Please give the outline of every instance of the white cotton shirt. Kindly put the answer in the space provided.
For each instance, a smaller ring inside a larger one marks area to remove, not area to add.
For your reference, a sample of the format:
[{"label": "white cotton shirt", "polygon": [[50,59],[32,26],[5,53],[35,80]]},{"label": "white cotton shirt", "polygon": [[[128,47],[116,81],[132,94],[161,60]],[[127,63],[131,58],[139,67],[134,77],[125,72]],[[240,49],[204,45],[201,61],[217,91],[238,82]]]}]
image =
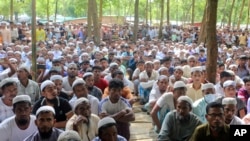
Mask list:
[{"label": "white cotton shirt", "polygon": [[0,133],[1,141],[22,141],[27,137],[33,133],[33,132],[37,130],[37,126],[35,124],[35,116],[31,115],[30,116],[30,122],[28,128],[24,130],[21,130],[17,125],[15,121],[15,116],[13,116],[3,121],[0,125]]},{"label": "white cotton shirt", "polygon": [[174,105],[174,102],[173,93],[171,92],[170,92],[163,94],[157,101],[156,103],[160,108],[165,107],[169,107],[166,109],[173,110],[175,109]]},{"label": "white cotton shirt", "polygon": [[4,120],[14,115],[13,108],[13,106],[8,106],[4,104],[2,98],[0,98],[0,123]]},{"label": "white cotton shirt", "polygon": [[149,95],[149,103],[150,103],[159,99],[162,95],[160,91],[159,92],[159,87],[157,86],[158,87],[153,87]]},{"label": "white cotton shirt", "polygon": [[[98,115],[98,107],[99,101],[96,97],[89,94],[88,94],[87,98],[89,101],[91,105],[91,113],[97,115]],[[69,104],[71,105],[72,109],[74,105],[76,100],[77,100],[77,97],[75,96],[73,96],[71,100],[70,99]]]}]

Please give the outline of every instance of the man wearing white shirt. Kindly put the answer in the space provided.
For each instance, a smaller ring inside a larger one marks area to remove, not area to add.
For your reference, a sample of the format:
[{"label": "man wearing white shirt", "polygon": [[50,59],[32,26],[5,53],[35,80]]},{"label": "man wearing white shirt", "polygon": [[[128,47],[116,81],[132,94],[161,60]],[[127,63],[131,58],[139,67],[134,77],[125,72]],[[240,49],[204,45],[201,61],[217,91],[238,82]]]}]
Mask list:
[{"label": "man wearing white shirt", "polygon": [[232,74],[226,71],[222,71],[220,74],[220,80],[215,86],[215,93],[219,96],[217,97],[222,96],[224,96],[225,95],[223,87],[223,83],[228,80],[233,80],[233,78]]}]

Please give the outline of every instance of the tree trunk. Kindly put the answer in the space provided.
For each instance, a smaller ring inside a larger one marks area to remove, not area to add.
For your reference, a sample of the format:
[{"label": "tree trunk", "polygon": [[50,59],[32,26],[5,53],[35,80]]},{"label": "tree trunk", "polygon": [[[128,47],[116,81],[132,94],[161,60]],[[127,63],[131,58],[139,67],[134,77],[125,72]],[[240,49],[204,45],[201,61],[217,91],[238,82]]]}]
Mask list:
[{"label": "tree trunk", "polygon": [[94,41],[98,46],[100,42],[100,34],[99,21],[98,16],[97,5],[96,0],[91,0],[92,2],[93,7],[92,12],[93,15],[92,16],[94,31]]},{"label": "tree trunk", "polygon": [[230,9],[228,20],[228,26],[230,29],[231,25],[231,22],[233,10],[235,4],[235,0],[233,0],[232,5]]},{"label": "tree trunk", "polygon": [[250,0],[248,2],[248,9],[247,20],[246,29],[248,29],[249,20],[250,10]]},{"label": "tree trunk", "polygon": [[148,5],[149,1],[147,0],[146,0],[146,4],[145,15],[146,25],[148,25],[148,7],[149,3]]},{"label": "tree trunk", "polygon": [[46,12],[47,16],[47,20],[49,23],[49,0],[47,0],[47,8]]},{"label": "tree trunk", "polygon": [[245,0],[243,0],[242,3],[240,13],[238,20],[237,27],[237,29],[240,29],[240,27],[242,16],[243,11],[245,3]]},{"label": "tree trunk", "polygon": [[207,11],[206,18],[206,24],[207,42],[207,62],[206,66],[207,74],[207,80],[210,82],[215,84],[216,82],[216,74],[217,60],[218,50],[216,36],[216,26],[217,12],[218,0],[207,0],[207,8],[206,13]]},{"label": "tree trunk", "polygon": [[206,18],[207,14],[206,16],[207,11],[206,13],[207,7],[207,1],[204,9],[203,17],[201,25],[201,27],[198,40],[198,44],[202,43],[201,42],[205,43],[206,41]]},{"label": "tree trunk", "polygon": [[103,0],[100,0],[99,11],[99,23],[102,23],[102,17],[103,13],[102,15],[103,9],[102,11],[103,4]]},{"label": "tree trunk", "polygon": [[195,0],[192,0],[192,11],[191,22],[192,26],[194,24],[194,20],[195,10]]},{"label": "tree trunk", "polygon": [[92,13],[91,13],[93,8],[92,7],[91,1],[93,0],[88,0],[88,9],[87,24],[87,36],[88,40],[91,40],[92,38]]},{"label": "tree trunk", "polygon": [[134,44],[137,40],[138,28],[139,18],[139,14],[138,16],[139,12],[138,14],[139,4],[139,0],[135,0],[135,4],[134,11],[135,9],[134,15],[135,13],[134,18],[134,27],[133,36],[134,34],[133,39]]},{"label": "tree trunk", "polygon": [[10,0],[10,21],[13,21],[13,0]]},{"label": "tree trunk", "polygon": [[162,37],[162,30],[163,24],[164,10],[164,2],[165,4],[164,0],[161,0],[161,6],[160,10],[161,8],[160,19],[159,32],[158,38],[161,39]]},{"label": "tree trunk", "polygon": [[55,17],[54,22],[56,22],[58,7],[58,0],[56,0],[55,7],[55,15],[54,19]]},{"label": "tree trunk", "polygon": [[170,25],[170,0],[167,0],[167,25]]},{"label": "tree trunk", "polygon": [[225,17],[226,13],[226,9],[228,1],[229,0],[225,0],[223,11],[222,15],[223,13],[223,16],[221,22],[221,27],[224,27]]},{"label": "tree trunk", "polygon": [[150,15],[149,16],[150,20],[150,24],[152,24],[152,4],[151,0],[149,0],[149,9]]}]

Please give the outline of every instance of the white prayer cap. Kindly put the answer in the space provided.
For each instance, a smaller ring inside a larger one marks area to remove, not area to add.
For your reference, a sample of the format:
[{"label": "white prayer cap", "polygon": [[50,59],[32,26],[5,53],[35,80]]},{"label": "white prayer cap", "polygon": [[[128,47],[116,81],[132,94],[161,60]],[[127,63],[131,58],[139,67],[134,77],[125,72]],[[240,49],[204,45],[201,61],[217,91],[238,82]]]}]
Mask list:
[{"label": "white prayer cap", "polygon": [[192,107],[193,103],[193,102],[191,98],[187,96],[180,96],[177,100],[177,101],[181,102],[179,101],[183,101],[188,102]]},{"label": "white prayer cap", "polygon": [[85,80],[85,77],[91,76],[95,75],[91,72],[87,72],[85,73],[84,73],[83,77]]},{"label": "white prayer cap", "polygon": [[152,62],[155,63],[160,63],[160,60],[156,59]]},{"label": "white prayer cap", "polygon": [[182,66],[177,66],[173,69],[176,70],[181,70],[183,73],[183,69]]},{"label": "white prayer cap", "polygon": [[79,78],[75,80],[74,81],[72,85],[72,89],[73,88],[77,85],[81,84],[85,84],[85,81],[82,79]]},{"label": "white prayer cap", "polygon": [[231,104],[236,105],[237,103],[236,99],[231,97],[225,97],[224,99],[223,97],[222,104],[222,105],[226,105]]},{"label": "white prayer cap", "polygon": [[212,83],[206,83],[202,85],[202,90],[203,90],[210,89],[208,88],[214,89],[214,84]]},{"label": "white prayer cap", "polygon": [[191,69],[191,73],[195,72],[199,71],[197,72],[202,72],[202,68],[199,66],[195,67],[192,67]]},{"label": "white prayer cap", "polygon": [[238,67],[236,64],[231,64],[230,66],[229,64],[229,69],[235,68],[239,68]]},{"label": "white prayer cap", "polygon": [[73,108],[73,112],[75,112],[77,106],[85,102],[85,103],[89,103],[89,100],[87,98],[83,97],[79,98],[75,101]]},{"label": "white prayer cap", "polygon": [[235,82],[231,80],[228,80],[223,83],[223,88],[230,86],[232,86],[236,87],[236,83]]},{"label": "white prayer cap", "polygon": [[119,66],[118,65],[118,64],[114,62],[113,62],[111,63],[110,63],[109,67]]},{"label": "white prayer cap", "polygon": [[109,117],[105,117],[101,119],[98,123],[98,130],[102,127],[108,124],[116,124],[116,122],[113,118]]},{"label": "white prayer cap", "polygon": [[18,96],[14,97],[13,102],[12,100],[13,105],[19,102],[27,102],[31,103],[31,99],[30,96],[26,95],[16,95]]},{"label": "white prayer cap", "polygon": [[60,80],[62,81],[63,79],[64,78],[60,75],[52,75],[50,78],[51,81]]},{"label": "white prayer cap", "polygon": [[147,61],[146,60],[145,65],[149,64],[153,65],[153,62],[151,61]]},{"label": "white prayer cap", "polygon": [[194,59],[196,59],[196,57],[192,55],[191,55],[189,56],[188,56],[187,60]]},{"label": "white prayer cap", "polygon": [[40,114],[40,112],[52,112],[53,114],[54,115],[55,115],[55,111],[53,107],[51,106],[46,106],[48,105],[44,106],[41,106],[36,112],[36,116]]},{"label": "white prayer cap", "polygon": [[186,84],[182,81],[176,81],[174,84],[174,89],[183,87],[186,88]]},{"label": "white prayer cap", "polygon": [[51,81],[51,80],[47,80],[43,82],[42,81],[41,87],[41,91],[43,91],[45,87],[47,87],[49,85],[55,85],[54,82]]},{"label": "white prayer cap", "polygon": [[7,84],[8,83],[15,83],[16,85],[17,79],[11,78],[5,78],[7,79],[3,79],[0,83],[0,88],[1,88]]},{"label": "white prayer cap", "polygon": [[168,68],[166,67],[160,67],[158,71],[159,72],[164,71],[162,70],[167,70],[168,72]]},{"label": "white prayer cap", "polygon": [[15,58],[10,58],[9,61],[12,62],[17,62],[17,59]]},{"label": "white prayer cap", "polygon": [[22,64],[18,69],[18,70],[22,69],[28,72],[29,73],[30,73],[30,69],[24,64]]},{"label": "white prayer cap", "polygon": [[169,80],[168,76],[164,75],[160,75],[158,78],[159,82],[160,81],[164,79],[168,81]]},{"label": "white prayer cap", "polygon": [[57,141],[67,141],[72,140],[77,141],[81,141],[81,138],[77,132],[73,130],[68,130],[63,132],[58,136],[58,137]]}]

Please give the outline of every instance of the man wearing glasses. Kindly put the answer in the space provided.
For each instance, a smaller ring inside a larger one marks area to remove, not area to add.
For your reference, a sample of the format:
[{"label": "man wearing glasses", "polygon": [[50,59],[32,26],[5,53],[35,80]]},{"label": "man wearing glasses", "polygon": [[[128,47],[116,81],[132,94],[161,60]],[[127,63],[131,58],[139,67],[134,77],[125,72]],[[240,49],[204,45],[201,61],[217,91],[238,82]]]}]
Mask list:
[{"label": "man wearing glasses", "polygon": [[224,113],[223,106],[221,103],[213,102],[211,103],[209,103],[206,108],[206,115],[207,123],[199,126],[196,128],[192,136],[189,141],[209,141],[213,140],[224,141],[229,141],[229,136],[230,132],[229,127],[225,122],[225,117]]}]

